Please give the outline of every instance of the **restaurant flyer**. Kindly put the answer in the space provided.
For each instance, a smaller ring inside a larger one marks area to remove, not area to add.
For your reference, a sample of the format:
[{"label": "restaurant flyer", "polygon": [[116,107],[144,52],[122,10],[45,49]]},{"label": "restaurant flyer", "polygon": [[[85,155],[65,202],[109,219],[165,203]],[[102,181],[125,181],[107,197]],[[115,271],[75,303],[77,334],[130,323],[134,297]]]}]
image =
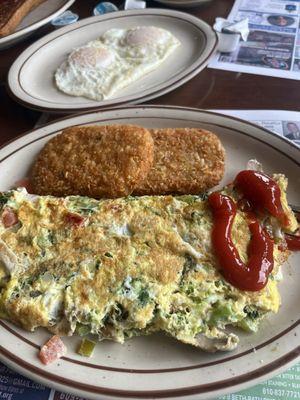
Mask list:
[{"label": "restaurant flyer", "polygon": [[[262,383],[241,392],[230,394],[220,397],[214,400],[291,400],[300,399],[300,362],[298,364],[277,376]],[[51,389],[18,374],[0,363],[0,400],[4,399],[9,400],[89,400],[73,394],[65,393]],[[300,112],[271,110],[210,110],[212,111],[236,117],[253,122],[268,129],[300,146]],[[49,116],[46,114],[42,114],[42,123],[46,122]],[[98,397],[99,400],[106,400],[106,397]]]},{"label": "restaurant flyer", "polygon": [[[36,383],[12,371],[0,363],[0,399],[13,400],[89,400],[72,394],[64,393],[50,389],[38,383]],[[287,371],[270,380],[249,389],[237,393],[226,395],[215,400],[291,400],[300,399],[300,363]],[[99,400],[106,400],[105,397],[99,397]]]},{"label": "restaurant flyer", "polygon": [[239,44],[236,50],[230,53],[222,53],[218,52],[209,64],[209,67],[226,70],[293,79],[300,80],[300,0],[236,0],[232,9],[228,17],[228,21],[235,22],[248,18],[250,32],[246,41],[240,40]]},{"label": "restaurant flyer", "polygon": [[300,112],[293,111],[271,110],[222,110],[210,110],[212,111],[250,121],[283,137],[289,140],[295,144],[300,147]]}]

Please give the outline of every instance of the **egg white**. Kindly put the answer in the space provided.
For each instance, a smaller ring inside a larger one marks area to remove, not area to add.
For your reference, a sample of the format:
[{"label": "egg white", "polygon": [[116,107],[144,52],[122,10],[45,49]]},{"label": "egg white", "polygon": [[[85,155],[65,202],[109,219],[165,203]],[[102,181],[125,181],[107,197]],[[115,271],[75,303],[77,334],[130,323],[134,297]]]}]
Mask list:
[{"label": "egg white", "polygon": [[150,26],[143,26],[130,29],[111,29],[106,32],[99,38],[73,50],[68,57],[59,67],[55,73],[55,81],[58,88],[65,93],[74,96],[81,96],[98,101],[104,100],[110,97],[123,88],[134,82],[157,68],[180,44],[177,38],[172,35],[169,31],[159,28]]}]

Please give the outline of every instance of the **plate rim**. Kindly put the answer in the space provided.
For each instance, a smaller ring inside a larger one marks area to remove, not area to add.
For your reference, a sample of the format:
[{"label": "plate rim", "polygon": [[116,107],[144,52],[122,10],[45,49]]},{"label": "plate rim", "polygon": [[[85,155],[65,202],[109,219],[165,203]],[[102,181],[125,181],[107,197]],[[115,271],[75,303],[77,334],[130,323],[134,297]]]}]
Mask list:
[{"label": "plate rim", "polygon": [[[197,112],[205,113],[210,115],[214,115],[239,122],[244,123],[253,127],[258,128],[268,134],[282,141],[286,144],[290,146],[296,151],[300,151],[300,148],[296,144],[284,137],[276,134],[270,130],[262,126],[260,126],[251,121],[246,120],[238,117],[225,114],[217,111],[205,109],[194,107],[179,106],[175,105],[153,104],[140,104],[134,105],[127,105],[115,107],[106,107],[101,109],[91,110],[70,114],[60,117],[52,121],[44,123],[35,128],[30,129],[11,139],[0,145],[0,152],[6,147],[16,141],[36,131],[57,123],[67,120],[97,112],[117,112],[118,110],[131,109],[162,109],[177,110]],[[300,165],[300,161],[299,163],[293,159],[294,162]]]},{"label": "plate rim", "polygon": [[[0,345],[0,360],[9,367],[32,380],[40,382],[47,387],[51,387],[55,389],[81,396],[94,396],[91,398],[99,400],[99,395],[104,395],[112,399],[137,399],[141,400],[154,399],[170,399],[189,398],[186,396],[204,395],[208,395],[205,400],[246,389],[247,388],[269,379],[276,374],[284,371],[297,363],[300,359],[300,345],[293,351],[268,364],[268,369],[266,373],[259,373],[267,368],[262,366],[253,371],[242,375],[244,379],[240,380],[241,376],[231,378],[224,380],[218,381],[218,385],[212,390],[208,387],[215,384],[208,383],[203,391],[198,391],[199,385],[185,388],[148,391],[139,391],[112,389],[95,386],[91,386],[90,391],[85,388],[89,385],[78,383],[76,390],[72,384],[76,381],[66,379],[50,372],[46,372],[46,368],[42,369],[25,362],[19,357],[17,357],[10,352],[5,356],[7,351]],[[33,370],[42,371],[40,375],[26,368],[26,366]],[[254,373],[258,375],[247,380],[247,377]],[[284,363],[277,364],[284,358]],[[229,382],[231,386],[223,386]],[[52,376],[57,379],[46,378]],[[19,366],[24,363],[24,367]]]},{"label": "plate rim", "polygon": [[[148,9],[119,11],[113,13],[85,18],[69,26],[60,29],[60,34],[56,31],[51,32],[40,39],[24,50],[17,58],[11,66],[7,78],[7,87],[9,95],[16,101],[26,107],[35,110],[58,114],[90,112],[107,108],[114,108],[124,106],[130,104],[136,104],[145,102],[163,95],[181,86],[191,79],[206,67],[210,59],[217,50],[219,40],[217,34],[210,25],[201,19],[181,11],[155,8],[146,8]],[[124,100],[112,99],[107,99],[111,104],[100,104],[104,102],[97,102],[88,106],[80,106],[69,104],[65,107],[56,107],[47,105],[47,101],[43,100],[30,101],[35,98],[27,93],[22,87],[19,76],[23,67],[34,55],[39,50],[52,41],[57,39],[62,34],[70,34],[73,30],[83,28],[94,23],[121,18],[141,16],[142,15],[152,15],[156,16],[176,18],[192,24],[203,34],[206,43],[203,52],[208,50],[208,53],[202,61],[196,61],[189,65],[188,69],[193,68],[188,72],[182,71],[177,74],[178,76],[174,82],[171,81],[169,84],[144,95],[131,95],[122,96]]]},{"label": "plate rim", "polygon": [[[252,384],[265,380],[270,376],[285,369],[290,365],[294,364],[300,357],[300,344],[291,351],[276,359],[268,364],[250,371],[242,375],[224,380],[219,380],[219,386],[228,383],[231,385],[225,390],[224,386],[218,387],[215,382],[208,384],[207,388],[198,391],[199,385],[180,389],[160,390],[156,392],[142,391],[131,392],[127,390],[123,391],[105,388],[103,392],[98,391],[93,394],[103,394],[109,396],[120,396],[120,398],[151,398],[155,396],[158,398],[168,398],[173,395],[178,397],[198,394],[219,395],[219,391],[222,387],[222,393],[231,392]],[[110,112],[117,112],[123,110],[136,110],[151,109],[191,111],[221,117],[228,121],[231,120],[236,121],[263,131],[287,144],[298,153],[300,153],[300,149],[294,144],[283,137],[277,135],[265,128],[239,118],[230,116],[217,112],[188,107],[169,106],[159,105],[150,105],[146,106],[130,106],[115,108],[108,107],[105,111]],[[31,372],[35,367],[30,364],[31,371],[23,369],[18,363],[5,355],[6,350],[0,345],[0,356],[1,360],[20,372],[24,375],[28,376],[32,379],[46,383],[46,386],[54,386],[67,391],[75,391],[71,383],[62,383],[43,377]],[[64,117],[48,123],[24,133],[0,146],[1,153],[6,147],[35,132],[49,126],[58,124],[57,129],[61,122],[96,113],[86,112]],[[282,152],[300,167],[300,163],[296,159],[287,155],[285,150]],[[93,393],[85,390],[76,388],[76,393],[82,392],[85,395]],[[45,377],[48,373],[45,369],[38,368]],[[214,390],[210,390],[209,385],[215,385]],[[104,110],[98,111],[100,117]],[[19,142],[18,149],[22,147]],[[102,121],[105,122],[105,115]],[[25,144],[29,146],[31,142]],[[83,384],[85,387],[89,385]],[[69,379],[64,379],[65,382]]]},{"label": "plate rim", "polygon": [[199,6],[206,3],[210,2],[212,0],[155,0],[156,2],[167,5],[174,6],[187,7],[187,8],[191,6]]},{"label": "plate rim", "polygon": [[59,7],[53,12],[47,16],[38,21],[35,22],[21,29],[1,38],[0,39],[0,46],[9,44],[10,42],[38,29],[40,27],[44,25],[50,21],[58,15],[68,9],[77,0],[64,0],[64,5],[63,5]]}]

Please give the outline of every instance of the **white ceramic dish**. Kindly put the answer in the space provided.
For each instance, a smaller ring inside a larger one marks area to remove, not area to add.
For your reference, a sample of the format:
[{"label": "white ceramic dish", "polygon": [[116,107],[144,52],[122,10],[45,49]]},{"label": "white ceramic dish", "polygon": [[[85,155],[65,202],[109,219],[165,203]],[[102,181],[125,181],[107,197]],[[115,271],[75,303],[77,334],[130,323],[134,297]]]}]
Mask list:
[{"label": "white ceramic dish", "polygon": [[76,0],[48,0],[40,5],[26,16],[17,28],[15,32],[11,34],[0,39],[0,50],[6,48],[10,47],[20,41],[24,39],[31,34],[36,30],[47,23],[70,7]]},{"label": "white ceramic dish", "polygon": [[[91,360],[75,354],[80,338],[63,338],[68,348],[68,355],[57,362],[46,367],[41,364],[37,356],[39,347],[50,335],[43,330],[28,333],[4,321],[0,321],[0,359],[12,368],[33,379],[66,392],[73,392],[80,396],[92,399],[107,398],[111,399],[182,398],[205,400],[243,389],[282,371],[300,359],[299,337],[300,333],[299,305],[300,301],[300,252],[292,254],[288,264],[283,267],[284,281],[279,285],[282,298],[282,306],[278,314],[270,317],[263,323],[257,334],[238,333],[241,340],[237,351],[226,353],[208,354],[161,335],[135,338],[122,345],[110,342],[99,343]],[[48,140],[63,129],[72,125],[93,124],[133,123],[149,127],[200,127],[212,130],[218,134],[226,148],[227,156],[225,177],[221,185],[230,182],[239,170],[244,169],[248,160],[254,157],[262,162],[266,172],[282,172],[289,177],[288,199],[293,203],[300,204],[299,186],[300,182],[300,150],[288,141],[258,126],[230,117],[205,111],[172,107],[132,107],[123,108],[79,115],[50,124],[24,135],[0,149],[0,191],[10,188],[14,182],[26,175],[34,158]]]},{"label": "white ceramic dish", "polygon": [[[12,66],[9,73],[8,82],[11,93],[21,103],[29,107],[50,112],[63,113],[95,109],[107,106],[116,106],[131,103],[144,102],[168,92],[183,84],[201,71],[207,64],[217,45],[217,36],[210,26],[196,17],[181,12],[170,10],[147,9],[141,10],[122,11],[85,19],[68,27],[63,28],[44,37],[24,51]],[[156,70],[121,91],[109,100],[98,102],[86,98],[70,96],[61,92],[56,88],[53,77],[56,69],[67,56],[72,49],[98,37],[110,28],[127,28],[142,25],[152,25],[167,29],[172,32],[183,44]]]},{"label": "white ceramic dish", "polygon": [[180,8],[189,8],[198,7],[211,1],[212,0],[154,0],[157,2],[171,7]]}]

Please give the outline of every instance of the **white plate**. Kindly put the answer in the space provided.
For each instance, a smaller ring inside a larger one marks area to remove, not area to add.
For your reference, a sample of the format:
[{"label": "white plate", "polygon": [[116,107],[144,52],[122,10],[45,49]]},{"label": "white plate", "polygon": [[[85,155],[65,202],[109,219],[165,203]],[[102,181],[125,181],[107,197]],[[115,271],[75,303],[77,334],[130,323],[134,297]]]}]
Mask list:
[{"label": "white plate", "polygon": [[[177,11],[153,9],[122,11],[85,19],[69,27],[63,28],[44,37],[23,52],[13,65],[9,73],[8,82],[12,94],[20,102],[29,107],[50,112],[71,112],[96,109],[101,107],[143,102],[159,96],[172,90],[189,80],[203,69],[216,49],[217,41],[216,35],[210,26],[196,17]],[[109,100],[99,102],[81,97],[76,97],[67,95],[57,89],[53,78],[55,70],[62,62],[73,48],[80,46],[98,37],[110,28],[126,28],[133,27],[141,25],[153,25],[170,30],[183,44],[156,70],[121,91]]]},{"label": "white plate", "polygon": [[40,5],[32,11],[25,17],[17,28],[15,32],[11,34],[0,39],[0,49],[3,49],[9,47],[18,42],[24,39],[31,34],[37,29],[51,21],[54,18],[70,7],[76,0],[48,0]]},{"label": "white plate", "polygon": [[[75,353],[80,338],[63,338],[68,348],[68,356],[46,367],[41,364],[37,356],[39,347],[50,335],[43,330],[28,333],[4,321],[0,321],[0,359],[14,369],[23,374],[48,386],[53,386],[65,392],[73,392],[80,396],[92,399],[127,399],[166,398],[171,399],[184,397],[197,400],[214,398],[229,392],[234,392],[255,384],[287,368],[300,358],[299,336],[300,332],[299,306],[300,301],[300,252],[292,254],[288,264],[283,267],[284,281],[279,285],[282,296],[282,306],[278,314],[270,317],[261,325],[260,331],[256,334],[239,333],[241,340],[237,350],[229,353],[207,354],[162,335],[135,338],[122,345],[106,341],[97,345],[94,355],[91,359],[81,357]],[[230,117],[205,111],[172,107],[131,107],[79,115],[50,124],[29,133],[10,143],[0,150],[0,190],[9,189],[15,181],[25,176],[34,158],[48,140],[63,129],[72,125],[85,124],[129,123],[138,124],[148,127],[199,127],[212,130],[218,134],[226,148],[227,156],[225,177],[221,185],[230,182],[239,170],[244,169],[247,161],[254,157],[263,162],[266,172],[283,172],[289,179],[288,197],[292,203],[300,204],[300,150],[288,141],[258,126]]]},{"label": "white plate", "polygon": [[171,6],[179,8],[190,8],[200,6],[207,3],[211,1],[212,0],[155,0],[156,2],[169,6]]}]

